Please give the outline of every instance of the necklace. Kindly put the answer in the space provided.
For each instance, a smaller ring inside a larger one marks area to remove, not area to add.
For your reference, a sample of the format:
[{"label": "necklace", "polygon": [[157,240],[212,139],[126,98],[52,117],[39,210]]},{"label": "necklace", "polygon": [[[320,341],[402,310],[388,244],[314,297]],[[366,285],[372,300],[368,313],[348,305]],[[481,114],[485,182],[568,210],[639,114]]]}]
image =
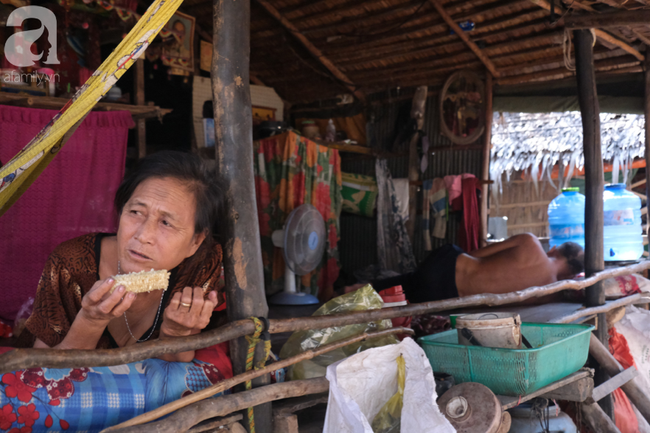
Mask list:
[{"label": "necklace", "polygon": [[[147,341],[152,335],[155,330],[156,326],[158,322],[162,304],[164,292],[163,290],[163,294],[161,294],[160,302],[154,323],[149,334],[146,338],[140,340],[135,337],[130,328],[126,315],[126,310],[124,313],[124,319],[129,333],[134,340],[138,343]],[[121,274],[121,267],[119,259],[118,262],[118,275]]]}]

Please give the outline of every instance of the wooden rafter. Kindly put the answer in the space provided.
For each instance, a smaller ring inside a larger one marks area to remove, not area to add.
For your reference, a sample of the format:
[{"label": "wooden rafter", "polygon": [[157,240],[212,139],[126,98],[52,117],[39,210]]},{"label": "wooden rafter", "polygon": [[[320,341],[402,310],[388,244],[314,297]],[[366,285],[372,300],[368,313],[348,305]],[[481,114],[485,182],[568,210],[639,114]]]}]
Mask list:
[{"label": "wooden rafter", "polygon": [[[644,60],[645,56],[636,49],[625,42],[599,29],[595,29],[596,36],[600,41],[614,45],[620,48],[633,55],[640,60]],[[528,0],[534,3],[546,10],[550,10],[550,4],[545,0]],[[591,11],[596,12],[593,8],[589,8]]]},{"label": "wooden rafter", "polygon": [[312,42],[303,35],[300,32],[297,28],[266,0],[257,0],[258,3],[270,14],[281,23],[282,26],[293,34],[312,55],[338,79],[361,101],[365,101],[365,96],[338,67],[331,62]]},{"label": "wooden rafter", "polygon": [[481,61],[494,77],[498,77],[500,74],[493,63],[469,37],[458,25],[437,1],[439,0],[429,0],[429,3],[434,7],[444,20],[465,43],[470,49]]}]

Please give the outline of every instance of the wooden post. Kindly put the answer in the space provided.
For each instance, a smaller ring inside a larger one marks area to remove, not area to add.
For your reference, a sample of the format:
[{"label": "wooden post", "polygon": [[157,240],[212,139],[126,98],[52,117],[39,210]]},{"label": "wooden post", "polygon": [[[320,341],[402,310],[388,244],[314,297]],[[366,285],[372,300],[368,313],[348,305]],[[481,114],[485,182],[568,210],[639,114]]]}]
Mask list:
[{"label": "wooden post", "polygon": [[407,232],[412,243],[414,242],[415,226],[417,215],[417,185],[414,184],[419,180],[420,166],[420,161],[417,146],[419,139],[419,135],[418,131],[422,130],[424,123],[424,119],[427,96],[428,91],[427,86],[419,86],[416,90],[412,103],[411,118],[415,120],[417,129],[411,138],[409,146],[409,205],[409,218],[406,224]]},{"label": "wooden post", "polygon": [[[136,61],[135,70],[136,79],[135,80],[135,104],[139,106],[143,106],[146,104],[145,99],[144,59],[142,57]],[[140,160],[146,156],[146,121],[143,119],[138,119],[136,123],[137,129],[137,135],[138,157]]]},{"label": "wooden post", "polygon": [[490,172],[489,171],[491,151],[491,131],[493,116],[493,80],[490,72],[486,71],[485,100],[485,126],[482,161],[481,179],[482,181],[481,190],[480,217],[481,229],[479,242],[479,246],[483,247],[487,245],[488,225],[488,205]]},{"label": "wooden post", "polygon": [[[577,87],[583,127],[583,149],[585,161],[585,193],[586,197],[585,216],[585,271],[587,277],[604,269],[603,225],[604,227],[603,198],[604,180],[601,150],[600,123],[599,117],[600,113],[596,87],[593,52],[593,36],[589,30],[577,30],[573,32],[575,48]],[[586,290],[587,300],[587,306],[592,307],[605,304],[605,298],[602,283],[598,282]],[[605,314],[599,314],[596,336],[608,348],[608,332]],[[608,415],[613,416],[612,400],[610,395],[599,402]],[[595,378],[596,385],[603,383],[609,378],[599,368]]]},{"label": "wooden post", "polygon": [[[256,316],[267,316],[268,310],[265,296],[263,270],[253,170],[252,119],[249,80],[250,46],[250,0],[214,0],[212,82],[215,129],[216,165],[226,184],[226,196],[228,200],[228,212],[221,223],[224,242],[225,283],[228,317],[230,321]],[[231,341],[231,357],[235,374],[244,373],[248,344],[244,337]],[[257,432],[271,433],[271,407],[270,403],[255,407],[255,423]],[[254,381],[254,385],[269,383],[268,375]],[[256,362],[262,356],[263,344],[258,344],[256,352]]]},{"label": "wooden post", "polygon": [[[645,196],[650,198],[650,55],[650,49],[646,48],[645,54],[646,53],[643,72],[645,80],[645,100],[643,106],[643,112],[645,115]],[[646,208],[647,210],[649,200],[646,200]],[[648,230],[646,228],[646,234],[648,234]]]}]

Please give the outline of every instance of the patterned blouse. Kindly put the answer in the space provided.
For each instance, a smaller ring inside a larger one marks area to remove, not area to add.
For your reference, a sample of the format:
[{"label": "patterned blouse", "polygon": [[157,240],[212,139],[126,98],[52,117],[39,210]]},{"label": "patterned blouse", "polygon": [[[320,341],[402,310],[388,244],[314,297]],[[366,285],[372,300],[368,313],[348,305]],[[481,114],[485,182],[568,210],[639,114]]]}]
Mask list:
[{"label": "patterned blouse", "polygon": [[[25,327],[18,340],[17,347],[33,347],[36,337],[52,348],[64,339],[81,307],[82,298],[100,278],[98,272],[102,238],[111,234],[93,233],[78,237],[60,244],[49,257],[38,285],[33,312],[26,322]],[[222,249],[217,243],[215,247],[208,255],[198,274],[190,275],[184,271],[185,261],[171,271],[169,289],[165,291],[163,299],[163,309],[168,305],[173,295],[187,287],[203,287],[207,295],[212,290],[218,290],[218,307],[225,302],[222,277]],[[105,330],[96,348],[113,348],[117,346],[109,331]],[[151,338],[156,338],[162,321],[159,321]],[[147,330],[144,335],[149,335]]]}]

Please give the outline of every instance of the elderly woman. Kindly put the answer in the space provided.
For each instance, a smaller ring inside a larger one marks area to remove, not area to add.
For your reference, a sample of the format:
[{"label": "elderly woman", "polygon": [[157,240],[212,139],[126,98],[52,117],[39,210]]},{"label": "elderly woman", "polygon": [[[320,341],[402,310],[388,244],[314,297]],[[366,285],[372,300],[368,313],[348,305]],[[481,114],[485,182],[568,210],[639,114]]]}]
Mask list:
[{"label": "elderly woman", "polygon": [[[154,338],[162,339],[187,336],[198,333],[208,325],[212,312],[224,299],[217,291],[217,283],[220,277],[222,253],[214,238],[214,230],[224,202],[223,193],[216,181],[217,177],[198,156],[176,152],[161,152],[148,157],[121,183],[115,197],[115,206],[119,216],[117,234],[92,233],[65,242],[58,246],[49,258],[39,283],[33,313],[26,323],[21,339],[22,345],[32,345],[36,348],[83,349],[124,347]],[[168,289],[135,294],[126,291],[122,285],[111,291],[115,283],[113,275],[152,270],[170,270],[171,274]],[[192,351],[167,355],[162,360],[188,362],[195,358]]]}]

